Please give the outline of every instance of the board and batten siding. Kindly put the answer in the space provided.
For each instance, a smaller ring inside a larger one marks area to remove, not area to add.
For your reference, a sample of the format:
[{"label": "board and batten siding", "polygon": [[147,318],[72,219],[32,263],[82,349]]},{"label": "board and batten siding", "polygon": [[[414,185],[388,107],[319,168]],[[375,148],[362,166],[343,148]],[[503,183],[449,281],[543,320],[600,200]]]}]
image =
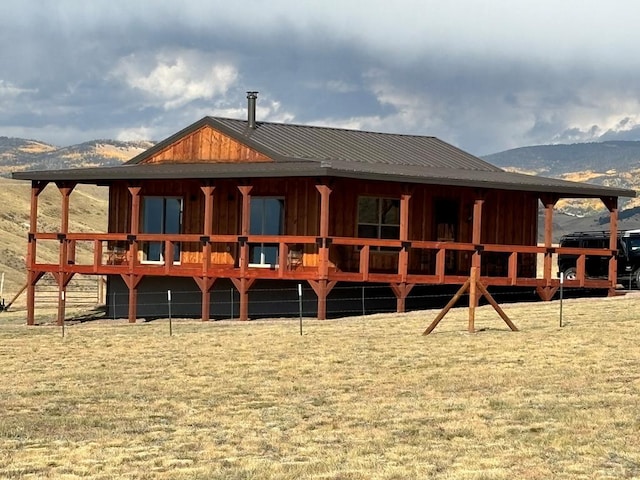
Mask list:
[{"label": "board and batten siding", "polygon": [[[374,181],[327,179],[331,187],[329,235],[339,237],[357,237],[358,197],[363,196],[398,198],[404,193],[411,193],[408,233],[409,240],[471,242],[472,214],[477,192],[471,188],[422,185],[406,185]],[[538,200],[535,194],[515,191],[486,191],[484,195],[481,242],[486,243],[528,245],[536,245]],[[285,235],[308,236],[319,236],[320,195],[315,187],[317,178],[277,179],[251,179],[251,196],[282,197],[285,202]],[[203,232],[204,210],[204,197],[197,181],[143,181],[140,195],[181,197],[183,201],[183,233],[198,234]],[[213,235],[240,235],[242,197],[236,180],[216,180],[213,203]],[[131,199],[125,183],[113,185],[110,190],[109,232],[127,233],[130,226]],[[329,255],[332,267],[346,271],[358,271],[360,251],[356,246],[331,245]],[[433,273],[435,268],[435,251],[414,249],[409,254],[409,271],[417,273]],[[370,271],[391,272],[397,270],[398,252],[372,249],[370,253]],[[236,265],[238,257],[237,246],[229,244],[212,244],[211,264]],[[469,252],[449,252],[447,272],[452,273],[469,271],[471,256]],[[500,254],[485,254],[484,270],[490,274],[506,269],[507,256]],[[198,263],[202,261],[200,243],[182,244],[181,259],[182,263]],[[318,264],[317,248],[310,244],[304,247],[303,266],[314,267]],[[534,272],[535,258],[522,255],[519,259],[519,267],[522,272]],[[436,206],[447,204],[452,218],[437,214]]]},{"label": "board and batten siding", "polygon": [[269,157],[245,145],[234,140],[209,126],[204,126],[187,135],[146,159],[140,163],[151,164],[169,162],[173,163],[218,162],[273,162]]}]

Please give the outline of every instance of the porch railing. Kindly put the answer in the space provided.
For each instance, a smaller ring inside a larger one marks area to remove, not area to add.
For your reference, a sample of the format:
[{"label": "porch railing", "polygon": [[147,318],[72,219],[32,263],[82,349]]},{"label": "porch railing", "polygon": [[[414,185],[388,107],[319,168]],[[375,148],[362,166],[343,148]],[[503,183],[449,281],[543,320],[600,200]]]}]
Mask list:
[{"label": "porch railing", "polygon": [[[92,274],[128,274],[245,278],[320,279],[360,282],[435,284],[463,284],[469,275],[464,272],[452,272],[447,269],[447,256],[459,254],[479,254],[482,262],[489,257],[497,255],[507,264],[496,270],[485,269],[480,277],[485,285],[510,286],[555,287],[560,280],[552,275],[552,254],[575,256],[576,260],[576,279],[564,281],[566,287],[615,288],[616,279],[588,278],[585,269],[587,255],[609,259],[615,258],[616,250],[515,245],[479,244],[453,242],[388,240],[345,237],[242,235],[159,234],[93,233],[70,233],[66,234],[37,232],[29,235],[30,269],[41,272],[62,272]],[[277,247],[277,262],[269,265],[252,265],[249,257],[251,246],[266,245]],[[525,256],[544,256],[543,276],[522,274],[519,259]],[[359,259],[355,268],[343,268],[331,258],[330,251],[336,247],[358,252],[353,257]],[[161,261],[145,261],[141,254],[145,242],[161,243],[163,255]],[[37,257],[37,245],[46,242],[59,242],[59,255],[56,260]],[[391,271],[377,271],[371,268],[373,255],[393,255],[395,268]],[[410,255],[433,259],[425,268],[410,268]],[[214,252],[227,252],[226,261],[216,261]],[[182,253],[181,262],[173,261],[176,250]],[[189,261],[187,252],[196,256],[197,260]]]}]

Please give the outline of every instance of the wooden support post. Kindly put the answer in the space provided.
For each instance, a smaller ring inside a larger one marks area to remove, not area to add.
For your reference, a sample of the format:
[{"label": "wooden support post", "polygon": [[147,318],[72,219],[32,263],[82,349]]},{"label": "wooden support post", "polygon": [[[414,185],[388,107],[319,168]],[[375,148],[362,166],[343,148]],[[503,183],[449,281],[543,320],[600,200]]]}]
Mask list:
[{"label": "wooden support post", "polygon": [[553,228],[553,215],[554,207],[559,198],[557,196],[549,195],[544,195],[541,199],[545,209],[544,243],[545,248],[543,272],[545,282],[545,286],[550,287],[551,283],[552,263],[553,255],[551,250],[552,246]]},{"label": "wooden support post", "polygon": [[202,322],[210,320],[210,296],[211,289],[213,285],[217,278],[205,277],[193,277],[195,282],[199,287],[201,291],[202,295]]},{"label": "wooden support post", "polygon": [[23,289],[16,294],[12,300],[7,304],[6,308],[8,309],[24,290],[26,287],[27,293],[27,325],[34,325],[35,321],[35,292],[36,284],[45,273],[46,272],[29,270],[27,274],[27,282]]},{"label": "wooden support post", "polygon": [[332,191],[328,185],[316,185],[316,188],[320,194],[320,215],[319,228],[321,243],[319,246],[319,277],[325,280],[328,276],[329,258],[329,251],[327,242],[327,238],[329,235],[329,220],[330,216],[329,209],[329,197]]},{"label": "wooden support post", "polygon": [[[200,187],[204,197],[204,208],[203,231],[203,236],[210,237],[213,232],[213,194],[216,187],[209,185],[204,185]],[[211,258],[211,241],[208,239],[202,242],[202,265],[203,269],[202,271],[203,277],[207,277],[210,266]],[[204,317],[204,309],[203,311],[203,319]]]},{"label": "wooden support post", "polygon": [[482,221],[482,208],[484,203],[484,199],[476,199],[474,203],[473,214],[472,243],[477,247],[472,257],[472,263],[470,273],[469,302],[469,310],[468,331],[472,333],[475,331],[475,311],[479,302],[479,298],[476,286],[480,279],[481,267],[481,243]]},{"label": "wooden support post", "polygon": [[398,283],[400,284],[391,283],[390,286],[396,297],[397,301],[397,313],[404,313],[406,309],[406,299],[408,295],[412,289],[416,284]]},{"label": "wooden support post", "polygon": [[248,279],[244,277],[242,278],[231,278],[232,282],[238,291],[240,299],[239,318],[240,321],[247,321],[249,318],[249,297],[248,293],[255,280],[256,279]]},{"label": "wooden support post", "polygon": [[327,281],[326,279],[322,279],[317,281],[313,280],[307,280],[309,284],[312,288],[316,294],[318,299],[317,314],[318,320],[325,320],[327,317],[326,301],[328,295],[334,287],[338,281]]},{"label": "wooden support post", "polygon": [[617,260],[618,238],[618,201],[617,197],[606,197],[601,199],[610,213],[610,242],[609,247],[612,252],[612,256],[609,260],[608,276],[609,284],[608,295],[612,296],[616,295],[617,279],[617,268],[618,264]]},{"label": "wooden support post", "polygon": [[57,325],[60,326],[63,324],[65,316],[66,302],[66,297],[67,287],[74,274],[72,273],[58,272],[53,274],[57,282],[58,286],[58,298],[57,321]]},{"label": "wooden support post", "polygon": [[[241,236],[246,237],[250,234],[250,207],[251,197],[250,193],[252,189],[252,186],[237,186],[242,195],[241,231]],[[245,241],[240,243],[240,255],[239,264],[242,276],[246,275],[249,262],[249,243]],[[242,303],[242,294],[241,296],[241,305]]]},{"label": "wooden support post", "polygon": [[[475,266],[471,266],[469,293],[468,322],[468,329],[469,333],[475,333],[475,311],[478,304],[479,298],[477,294],[477,285],[479,278],[479,267]],[[474,252],[474,258],[478,254]]]},{"label": "wooden support post", "polygon": [[362,281],[368,281],[369,277],[369,262],[370,246],[365,244],[360,251],[360,255],[359,270],[362,277]]},{"label": "wooden support post", "polygon": [[[423,333],[423,335],[427,335],[432,332],[441,320],[468,289],[470,292],[470,298],[472,289],[484,296],[502,319],[509,327],[513,331],[518,331],[518,329],[488,291],[484,285],[478,280],[474,284],[472,275],[462,286],[454,296]],[[475,333],[475,317],[470,314],[469,333]],[[472,304],[470,299],[469,308],[471,312]]]},{"label": "wooden support post", "polygon": [[137,292],[138,286],[144,275],[128,274],[120,274],[123,280],[127,286],[129,290],[128,317],[129,323],[135,323],[137,319]]},{"label": "wooden support post", "polygon": [[70,196],[72,192],[75,187],[75,184],[61,183],[56,183],[57,186],[61,194],[61,218],[60,233],[65,233],[65,234],[69,232],[69,208]]},{"label": "wooden support post", "polygon": [[26,285],[27,293],[27,325],[33,325],[35,318],[35,288],[38,281],[42,276],[44,272],[39,272],[34,269],[37,262],[37,243],[36,236],[38,228],[37,218],[38,216],[38,199],[40,194],[49,182],[32,181],[30,204],[30,222],[26,260],[27,274],[27,281]]},{"label": "wooden support post", "polygon": [[[129,186],[128,190],[131,196],[131,206],[130,229],[130,233],[134,238],[130,241],[129,248],[129,275],[134,275],[134,272],[138,258],[138,241],[135,236],[140,233],[140,211],[141,207],[140,202],[140,197],[141,187],[137,186]],[[132,322],[132,311],[133,313],[133,322],[135,322],[136,311],[136,305],[133,306],[129,305],[129,321]],[[129,288],[129,298],[137,302],[137,288]]]},{"label": "wooden support post", "polygon": [[130,231],[131,234],[136,235],[141,232],[139,231],[140,219],[140,198],[141,186],[129,186],[128,189],[132,199],[131,206]]}]

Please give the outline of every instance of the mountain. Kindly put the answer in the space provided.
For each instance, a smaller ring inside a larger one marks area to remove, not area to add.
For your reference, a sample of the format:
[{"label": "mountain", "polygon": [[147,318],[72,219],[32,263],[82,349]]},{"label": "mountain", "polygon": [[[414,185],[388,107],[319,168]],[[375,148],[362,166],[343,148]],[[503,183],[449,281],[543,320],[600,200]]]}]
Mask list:
[{"label": "mountain", "polygon": [[[506,170],[558,178],[574,181],[617,187],[627,188],[640,192],[640,141],[606,141],[608,142],[532,146],[513,149],[485,156],[483,159]],[[557,204],[557,211],[579,217],[587,215],[599,216],[606,211],[600,200],[563,200]],[[628,210],[640,207],[640,198],[634,199],[620,199],[620,210]],[[636,214],[625,217],[629,219]]]},{"label": "mountain", "polygon": [[482,158],[499,167],[513,167],[531,173],[554,177],[559,177],[570,172],[582,172],[586,171],[601,172],[605,170],[615,170],[619,172],[626,172],[634,170],[640,170],[640,141],[605,141],[607,142],[531,146],[518,148],[488,155]]},{"label": "mountain", "polygon": [[46,170],[66,168],[118,165],[151,147],[155,143],[148,141],[133,141],[95,140],[66,147],[58,147],[35,140],[5,137],[0,137],[0,176],[9,177],[11,172],[23,170]]}]

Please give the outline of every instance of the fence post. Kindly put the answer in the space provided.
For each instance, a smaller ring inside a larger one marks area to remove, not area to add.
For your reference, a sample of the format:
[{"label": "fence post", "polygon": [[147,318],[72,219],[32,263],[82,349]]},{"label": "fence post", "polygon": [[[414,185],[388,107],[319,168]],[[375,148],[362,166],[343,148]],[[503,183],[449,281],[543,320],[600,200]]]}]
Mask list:
[{"label": "fence post", "polygon": [[169,321],[169,333],[171,337],[172,335],[172,312],[171,305],[172,307],[171,296],[171,289],[167,290],[168,311]]}]

